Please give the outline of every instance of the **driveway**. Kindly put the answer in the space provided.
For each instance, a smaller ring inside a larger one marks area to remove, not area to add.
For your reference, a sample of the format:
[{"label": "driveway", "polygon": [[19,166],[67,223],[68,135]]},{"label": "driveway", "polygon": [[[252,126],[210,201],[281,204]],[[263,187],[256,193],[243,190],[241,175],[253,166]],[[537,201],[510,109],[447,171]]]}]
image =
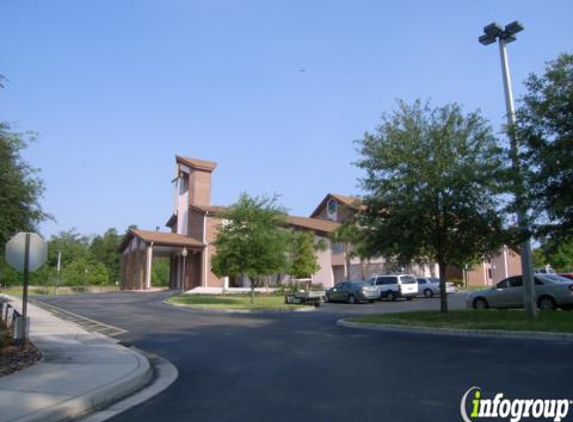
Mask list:
[{"label": "driveway", "polygon": [[[344,315],[398,310],[439,308],[439,299],[419,299],[413,302],[383,302],[370,305],[328,304],[315,312],[300,313],[226,314],[175,308],[161,302],[169,293],[119,293],[91,294],[42,299],[47,302],[83,316],[126,330],[119,338],[147,351],[159,354],[178,366],[180,378],[167,390],[141,405],[115,417],[111,421],[271,421],[275,422],[310,421],[460,421],[460,400],[464,392],[474,385],[481,387],[484,397],[501,391],[509,398],[573,398],[573,385],[570,380],[573,345],[566,343],[444,337],[416,334],[361,331],[337,327],[334,322]],[[451,297],[452,308],[463,307],[463,294]]]}]

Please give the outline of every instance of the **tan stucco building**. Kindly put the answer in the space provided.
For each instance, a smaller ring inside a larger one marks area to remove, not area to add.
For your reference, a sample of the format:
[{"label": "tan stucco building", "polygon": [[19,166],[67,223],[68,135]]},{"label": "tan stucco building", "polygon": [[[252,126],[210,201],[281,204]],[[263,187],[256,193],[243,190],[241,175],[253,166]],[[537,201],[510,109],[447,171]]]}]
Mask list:
[{"label": "tan stucco building", "polygon": [[[197,287],[249,287],[247,279],[220,278],[211,272],[211,259],[216,250],[214,243],[219,228],[223,223],[221,213],[226,207],[211,205],[211,179],[217,166],[215,162],[176,156],[176,176],[173,181],[174,189],[173,213],[166,223],[169,232],[130,229],[118,250],[121,255],[121,288],[125,290],[145,290],[151,288],[153,258],[162,257],[170,260],[170,288],[188,290]],[[331,240],[333,234],[342,222],[359,210],[362,204],[358,198],[328,193],[309,217],[288,216],[286,221],[289,228],[311,232],[326,245],[326,249],[316,252],[320,269],[312,278],[312,282],[327,288],[347,278],[354,279],[368,278],[373,274],[383,274],[396,271],[393,263],[382,257],[363,261],[356,259],[347,259],[346,245]],[[503,248],[499,255],[462,274],[461,270],[448,270],[448,277],[455,278],[467,277],[469,285],[490,285],[505,277],[519,273],[520,264],[519,255],[508,248]],[[419,276],[438,277],[438,268],[434,262],[413,263],[401,270]],[[271,285],[284,281],[289,276],[280,274],[268,279]]]}]

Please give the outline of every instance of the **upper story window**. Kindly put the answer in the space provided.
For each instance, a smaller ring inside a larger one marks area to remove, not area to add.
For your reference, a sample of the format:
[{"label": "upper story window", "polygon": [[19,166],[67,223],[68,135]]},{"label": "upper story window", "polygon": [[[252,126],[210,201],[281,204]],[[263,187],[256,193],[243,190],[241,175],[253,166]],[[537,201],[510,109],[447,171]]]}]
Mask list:
[{"label": "upper story window", "polygon": [[333,243],[331,249],[332,249],[332,253],[335,255],[343,254],[344,252],[344,243],[339,242],[337,243]]},{"label": "upper story window", "polygon": [[327,218],[333,221],[336,221],[337,219],[338,203],[335,199],[331,198],[327,203]]}]

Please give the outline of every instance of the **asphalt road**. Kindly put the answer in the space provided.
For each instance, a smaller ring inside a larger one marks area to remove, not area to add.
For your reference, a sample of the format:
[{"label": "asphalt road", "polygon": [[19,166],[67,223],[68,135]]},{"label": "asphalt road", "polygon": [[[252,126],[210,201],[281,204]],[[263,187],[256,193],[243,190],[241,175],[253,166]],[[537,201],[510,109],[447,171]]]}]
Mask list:
[{"label": "asphalt road", "polygon": [[[105,293],[41,299],[49,303],[89,318],[127,330],[117,337],[147,351],[161,355],[178,367],[180,377],[170,388],[150,400],[111,419],[116,422],[167,421],[238,421],[242,422],[321,421],[460,421],[460,397],[472,386],[482,387],[482,397],[491,397],[499,391],[512,398],[573,398],[573,345],[560,342],[477,339],[364,331],[342,328],[335,325],[337,319],[348,314],[438,308],[439,299],[419,299],[413,302],[385,302],[368,305],[327,304],[315,312],[299,313],[225,314],[176,308],[161,303],[168,293]],[[452,308],[463,307],[463,296],[451,296]]]}]

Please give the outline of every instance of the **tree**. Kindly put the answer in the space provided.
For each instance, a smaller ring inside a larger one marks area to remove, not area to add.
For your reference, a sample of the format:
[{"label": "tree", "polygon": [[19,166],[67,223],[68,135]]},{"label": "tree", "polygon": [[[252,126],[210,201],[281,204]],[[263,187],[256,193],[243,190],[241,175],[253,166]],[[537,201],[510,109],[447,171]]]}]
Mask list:
[{"label": "tree", "polygon": [[237,203],[232,206],[228,212],[223,213],[222,217],[225,222],[219,230],[215,241],[216,251],[211,261],[212,270],[218,277],[229,276],[248,277],[251,284],[251,303],[254,303],[254,290],[260,283],[263,277],[268,276],[286,269],[287,265],[288,232],[282,228],[286,214],[283,208],[276,205],[276,198],[262,197],[251,197],[246,194],[242,194]]},{"label": "tree", "polygon": [[371,255],[391,256],[402,262],[423,258],[428,258],[438,263],[440,274],[441,312],[447,312],[447,298],[445,288],[446,267],[452,265],[460,266],[478,257],[483,257],[493,253],[505,242],[499,193],[505,189],[501,150],[497,145],[489,123],[477,112],[464,114],[460,106],[453,104],[433,109],[417,100],[412,106],[400,101],[398,110],[390,116],[385,115],[375,133],[366,133],[358,143],[361,156],[356,164],[367,172],[361,182],[365,192],[365,211],[359,213],[359,223],[364,231],[367,246]]},{"label": "tree", "polygon": [[98,235],[93,238],[89,247],[89,251],[90,255],[93,260],[102,264],[107,268],[111,282],[118,281],[120,276],[120,256],[117,251],[123,237],[118,234],[116,228],[109,228],[102,236]]},{"label": "tree", "polygon": [[320,245],[316,242],[313,233],[302,231],[294,231],[291,233],[290,246],[290,265],[287,272],[296,279],[310,278],[314,274],[320,270],[320,266],[317,259],[316,252],[320,249]]},{"label": "tree", "polygon": [[360,259],[361,271],[361,278],[364,282],[365,277],[364,266],[365,261],[373,257],[371,254],[371,249],[367,244],[367,238],[365,235],[364,231],[359,225],[356,215],[356,214],[346,220],[336,231],[333,236],[333,241],[342,243],[344,246],[346,273],[346,281],[350,280],[350,273],[351,259],[356,258]]},{"label": "tree", "polygon": [[62,271],[64,283],[70,286],[77,286],[100,285],[106,284],[109,280],[109,273],[107,269],[103,264],[94,262],[86,259],[78,259],[69,263]]},{"label": "tree", "polygon": [[34,138],[32,133],[20,133],[13,131],[9,124],[0,121],[0,210],[0,245],[2,249],[11,236],[20,231],[35,231],[37,224],[51,217],[43,211],[39,201],[44,191],[44,183],[38,175],[39,171],[23,160],[21,153]]},{"label": "tree", "polygon": [[573,237],[567,238],[560,238],[548,237],[544,239],[539,248],[534,251],[534,255],[538,256],[538,261],[536,261],[536,266],[541,267],[549,264],[554,269],[561,272],[566,272],[573,271]]},{"label": "tree", "polygon": [[573,161],[573,54],[562,54],[555,60],[548,63],[542,76],[531,74],[525,82],[527,93],[523,96],[517,115],[517,136],[525,148],[524,154],[529,174],[529,187],[532,194],[529,201],[535,209],[547,218],[547,224],[541,224],[539,233],[543,235],[548,234],[559,237],[573,236]]}]

